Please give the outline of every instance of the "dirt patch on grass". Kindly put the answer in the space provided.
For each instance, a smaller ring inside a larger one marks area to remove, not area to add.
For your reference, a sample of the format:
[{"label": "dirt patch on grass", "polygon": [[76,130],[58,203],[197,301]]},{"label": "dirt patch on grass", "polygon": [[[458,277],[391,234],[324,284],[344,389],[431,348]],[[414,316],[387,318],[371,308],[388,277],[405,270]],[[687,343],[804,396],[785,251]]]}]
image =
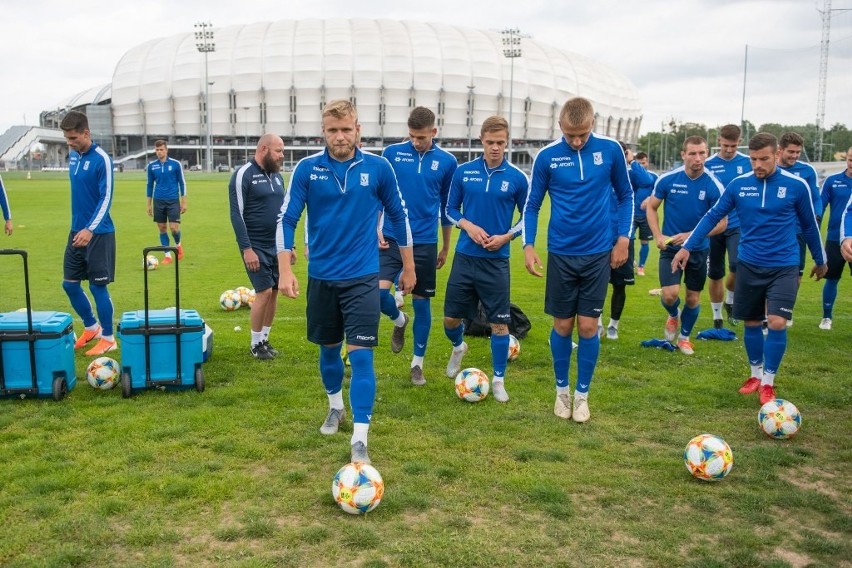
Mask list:
[{"label": "dirt patch on grass", "polygon": [[788,563],[793,568],[803,568],[812,564],[814,562],[811,558],[804,554],[781,548],[777,548],[772,552],[782,560]]},{"label": "dirt patch on grass", "polygon": [[[801,489],[813,490],[830,497],[841,505],[844,501],[836,487],[842,483],[833,473],[811,467],[803,467],[798,469],[796,473],[787,477],[786,481]],[[849,507],[842,507],[848,511]]]}]

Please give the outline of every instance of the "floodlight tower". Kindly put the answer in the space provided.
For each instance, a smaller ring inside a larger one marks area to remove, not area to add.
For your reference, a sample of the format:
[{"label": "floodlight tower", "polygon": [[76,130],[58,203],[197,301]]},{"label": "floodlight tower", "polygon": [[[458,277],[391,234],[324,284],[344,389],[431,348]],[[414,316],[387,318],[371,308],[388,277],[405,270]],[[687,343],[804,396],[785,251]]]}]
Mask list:
[{"label": "floodlight tower", "polygon": [[197,50],[204,55],[205,108],[206,114],[206,153],[207,171],[212,173],[212,139],[211,132],[212,128],[211,119],[210,88],[212,84],[209,80],[208,67],[208,54],[215,51],[214,34],[211,22],[198,22],[194,24],[195,32],[196,46]]},{"label": "floodlight tower", "polygon": [[522,56],[521,41],[523,36],[518,28],[506,28],[501,31],[503,48],[503,55],[510,59],[510,84],[509,107],[509,120],[508,159],[512,162],[512,125],[513,109],[514,59]]}]

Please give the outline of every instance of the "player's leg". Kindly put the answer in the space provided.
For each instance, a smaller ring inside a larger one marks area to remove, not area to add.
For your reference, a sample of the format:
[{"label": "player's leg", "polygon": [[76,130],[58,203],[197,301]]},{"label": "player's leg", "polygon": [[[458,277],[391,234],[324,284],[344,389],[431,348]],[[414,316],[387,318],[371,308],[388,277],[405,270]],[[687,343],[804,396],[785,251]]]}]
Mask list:
[{"label": "player's leg", "polygon": [[729,325],[735,326],[740,323],[733,315],[733,305],[735,294],[735,287],[737,267],[740,236],[740,228],[738,227],[726,231],[726,241],[728,264],[728,274],[725,283],[725,298],[723,306],[727,315]]},{"label": "player's leg", "polygon": [[832,330],[833,307],[836,300],[839,281],[842,275],[844,267],[847,263],[843,258],[840,251],[840,246],[838,241],[825,241],[826,256],[828,269],[826,274],[822,292],[823,312],[823,316],[818,328],[825,330]]},{"label": "player's leg", "polygon": [[62,286],[74,310],[83,321],[84,329],[75,342],[75,349],[80,349],[93,340],[101,337],[101,328],[96,319],[89,298],[82,289],[81,280],[86,279],[88,274],[85,259],[85,251],[79,247],[73,247],[71,243],[74,233],[69,233],[63,261],[63,279]]},{"label": "player's leg", "polygon": [[627,262],[615,269],[611,269],[610,282],[612,285],[612,291],[610,304],[611,308],[610,319],[606,329],[606,335],[609,340],[618,340],[618,328],[626,301],[626,286],[635,284],[635,279],[633,270],[633,240],[631,240],[631,245],[629,249]]},{"label": "player's leg", "polygon": [[[168,229],[168,202],[154,198],[152,202],[152,216],[153,220],[157,225],[160,245],[164,247],[169,246]],[[167,264],[172,262],[171,253],[165,253],[163,263]]]},{"label": "player's leg", "polygon": [[659,278],[661,286],[661,293],[660,298],[661,304],[667,313],[667,317],[664,328],[664,335],[666,340],[670,342],[675,341],[679,324],[680,306],[681,301],[679,295],[680,287],[683,271],[679,269],[673,272],[671,266],[671,261],[676,253],[670,247],[660,252],[659,269]]},{"label": "player's leg", "polygon": [[492,388],[495,400],[499,402],[508,402],[509,396],[505,388],[505,372],[507,365],[509,349],[509,330],[508,325],[511,321],[510,308],[510,278],[509,259],[475,259],[479,277],[474,284],[477,294],[481,301],[492,332],[490,340],[493,373]]},{"label": "player's leg", "polygon": [[577,300],[579,290],[575,275],[570,268],[567,257],[555,254],[548,254],[545,289],[545,313],[553,317],[553,326],[550,333],[550,345],[555,382],[556,396],[554,407],[554,415],[567,420],[571,418],[572,405],[569,375],[570,362],[573,349],[572,335],[575,321]]},{"label": "player's leg", "polygon": [[102,330],[101,337],[96,345],[86,352],[86,356],[99,355],[118,349],[116,338],[113,333],[113,321],[114,307],[107,286],[114,280],[116,243],[114,232],[104,234],[94,234],[85,249],[86,261],[90,291],[94,300],[96,309]]},{"label": "player's leg", "polygon": [[647,219],[644,217],[636,221],[638,233],[638,237],[640,240],[640,249],[637,273],[641,276],[645,276],[645,266],[650,252],[649,241],[653,240],[653,235],[648,224]]},{"label": "player's leg", "polygon": [[707,258],[708,250],[694,251],[690,256],[684,275],[684,284],[687,290],[685,302],[681,314],[680,330],[677,343],[678,347],[682,354],[690,355],[694,354],[694,347],[690,340],[690,336],[700,313],[700,296],[705,284],[707,275]]},{"label": "player's leg", "polygon": [[388,249],[380,249],[379,289],[381,313],[385,314],[394,324],[391,340],[391,350],[395,353],[400,352],[404,346],[405,336],[405,331],[409,321],[408,316],[397,307],[394,297],[390,291],[391,283],[396,279],[402,268],[402,260],[398,245],[394,239],[387,239]]},{"label": "player's leg", "polygon": [[344,337],[343,318],[339,307],[338,292],[333,282],[309,278],[307,289],[307,339],[319,346],[319,369],[322,382],[328,398],[329,410],[320,430],[323,435],[331,435],[336,433],[345,417],[345,410],[342,393],[342,386],[344,374],[344,367],[340,347]]},{"label": "player's leg", "polygon": [[446,367],[446,375],[454,379],[461,369],[462,360],[469,347],[464,340],[464,331],[463,318],[474,318],[477,312],[479,298],[476,293],[474,284],[476,280],[475,268],[472,257],[457,253],[453,259],[453,263],[447,283],[444,304],[444,317],[443,322],[445,334],[452,344],[452,352]]},{"label": "player's leg", "polygon": [[573,421],[584,422],[590,418],[588,403],[588,393],[594,374],[600,351],[600,339],[596,332],[597,315],[603,311],[607,290],[607,283],[610,271],[610,252],[602,254],[575,258],[577,272],[580,276],[577,309],[578,344],[577,355],[577,380],[572,413]]},{"label": "player's leg", "polygon": [[750,394],[756,392],[760,385],[763,374],[764,362],[765,340],[762,329],[766,306],[766,288],[763,276],[757,268],[745,263],[739,263],[734,302],[734,317],[744,322],[744,337],[743,342],[750,368],[750,376],[739,389],[740,394]]},{"label": "player's leg", "polygon": [[273,249],[254,248],[260,264],[257,271],[245,270],[255,291],[255,299],[251,307],[250,315],[251,333],[250,354],[254,357],[261,360],[268,360],[273,358],[278,354],[267,341],[277,304],[277,284],[278,280],[277,257]]},{"label": "player's leg", "polygon": [[767,304],[768,333],[765,341],[764,368],[760,389],[760,403],[763,404],[775,398],[774,383],[775,376],[779,368],[787,347],[787,322],[792,315],[798,289],[798,269],[794,267],[771,268],[766,294]]},{"label": "player's leg", "polygon": [[723,326],[723,320],[722,309],[724,304],[725,294],[724,285],[725,269],[726,235],[723,233],[709,237],[710,245],[708,263],[709,292],[714,328],[720,330]]},{"label": "player's leg", "polygon": [[411,382],[417,386],[422,386],[426,382],[423,374],[424,360],[430,333],[432,320],[431,307],[431,298],[435,296],[436,283],[437,244],[427,244],[425,245],[414,245],[414,251],[415,269],[417,280],[414,290],[412,290],[414,318],[412,325],[413,339],[414,344],[411,365]]}]

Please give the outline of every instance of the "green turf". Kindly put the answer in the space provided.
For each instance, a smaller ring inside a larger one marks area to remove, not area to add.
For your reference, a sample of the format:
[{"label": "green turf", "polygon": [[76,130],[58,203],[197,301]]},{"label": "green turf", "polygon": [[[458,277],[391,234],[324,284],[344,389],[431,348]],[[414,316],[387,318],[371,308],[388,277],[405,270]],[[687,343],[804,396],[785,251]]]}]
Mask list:
[{"label": "green turf", "polygon": [[[630,290],[618,342],[604,340],[590,398],[591,422],[580,426],[552,415],[554,392],[548,344],[549,320],[543,313],[543,282],[525,273],[519,241],[513,243],[512,300],[524,309],[534,325],[518,360],[506,371],[510,403],[461,403],[442,371],[450,350],[439,320],[447,269],[441,269],[424,388],[411,387],[408,376],[411,337],[401,355],[389,352],[390,323],[383,320],[376,358],[378,389],[369,452],[387,485],[384,502],[365,518],[346,515],[331,500],[330,484],[335,471],[348,460],[351,422],[334,438],[317,433],[327,405],[317,369],[317,349],[305,340],[304,299],[280,299],[272,339],[283,355],[267,363],[249,357],[248,311],[222,312],[217,301],[222,290],[248,284],[228,220],[227,175],[188,173],[189,209],[182,222],[186,255],[181,265],[181,306],[198,310],[215,331],[214,356],[205,366],[206,392],[144,392],[124,400],[119,390],[96,392],[82,380],[65,400],[0,400],[0,566],[51,566],[848,566],[852,555],[850,360],[852,313],[849,277],[842,280],[832,332],[819,331],[821,284],[804,281],[778,382],[780,395],[797,403],[803,414],[803,430],[790,441],[771,441],[757,428],[757,400],[735,392],[748,371],[741,342],[697,342],[694,357],[639,347],[640,340],[661,336],[665,313],[648,290],[658,286],[654,251],[647,272]],[[4,174],[16,225],[12,238],[0,237],[1,246],[23,248],[30,252],[32,296],[35,309],[71,311],[60,285],[62,258],[70,217],[66,176],[36,172],[29,181],[20,173]],[[142,247],[158,245],[155,226],[145,214],[144,175],[117,174],[113,214],[118,230],[117,280],[110,288],[117,313],[142,308]],[[702,431],[721,435],[732,447],[736,464],[728,478],[715,484],[692,480],[681,462],[685,442]],[[24,306],[19,261],[1,257],[0,312]],[[154,308],[173,306],[173,270],[163,266],[150,274]],[[491,369],[488,340],[474,338],[464,365]],[[707,294],[697,329],[711,326]],[[76,366],[81,380],[89,359],[79,353]],[[295,273],[306,285],[304,258]]]}]

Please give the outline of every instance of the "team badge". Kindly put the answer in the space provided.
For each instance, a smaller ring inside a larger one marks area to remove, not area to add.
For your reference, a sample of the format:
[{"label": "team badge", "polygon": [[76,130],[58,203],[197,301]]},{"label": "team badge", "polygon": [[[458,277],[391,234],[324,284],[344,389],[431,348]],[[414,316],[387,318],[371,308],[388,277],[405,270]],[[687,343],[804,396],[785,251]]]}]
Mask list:
[{"label": "team badge", "polygon": [[431,164],[431,170],[436,171],[437,171],[439,166],[439,162],[437,160],[433,160]]},{"label": "team badge", "polygon": [[502,181],[500,190],[503,192],[507,192],[509,188],[509,182],[507,181]]},{"label": "team badge", "polygon": [[89,168],[90,163],[88,160],[84,162],[83,167],[84,171],[87,171]]},{"label": "team badge", "polygon": [[593,160],[595,165],[599,165],[603,164],[602,153],[600,152],[594,152],[593,155]]},{"label": "team badge", "polygon": [[778,190],[777,196],[782,199],[786,197],[786,187],[779,187]]},{"label": "team badge", "polygon": [[172,171],[172,167],[170,164],[168,167],[168,171]]},{"label": "team badge", "polygon": [[699,200],[703,201],[705,198],[706,192],[705,190],[701,190],[699,193],[698,198]]},{"label": "team badge", "polygon": [[736,166],[737,174],[742,174],[743,172],[743,167],[741,166]]},{"label": "team badge", "polygon": [[363,186],[368,186],[369,184],[369,173],[361,173],[360,176],[360,185]]}]

